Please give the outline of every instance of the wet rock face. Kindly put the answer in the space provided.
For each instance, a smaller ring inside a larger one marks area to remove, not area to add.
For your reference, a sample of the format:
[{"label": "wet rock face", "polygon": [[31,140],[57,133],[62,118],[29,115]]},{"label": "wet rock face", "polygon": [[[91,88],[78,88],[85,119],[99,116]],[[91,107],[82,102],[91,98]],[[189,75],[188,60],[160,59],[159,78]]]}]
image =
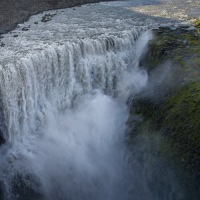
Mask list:
[{"label": "wet rock face", "polygon": [[35,178],[29,174],[25,175],[17,174],[15,174],[12,181],[12,189],[11,187],[12,193],[12,199],[21,200],[44,200],[44,196],[41,194],[39,189],[40,183],[39,184]]},{"label": "wet rock face", "polygon": [[1,180],[0,183],[0,200],[6,200],[5,190],[5,186],[3,182]]},{"label": "wet rock face", "polygon": [[0,146],[5,143],[5,140],[2,133],[0,133]]}]

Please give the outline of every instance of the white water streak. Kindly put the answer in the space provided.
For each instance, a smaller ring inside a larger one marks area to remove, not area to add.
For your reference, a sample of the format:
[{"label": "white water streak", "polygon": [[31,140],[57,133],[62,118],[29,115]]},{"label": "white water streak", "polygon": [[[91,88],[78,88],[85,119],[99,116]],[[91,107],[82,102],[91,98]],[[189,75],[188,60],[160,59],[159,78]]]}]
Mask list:
[{"label": "white water streak", "polygon": [[128,63],[128,59],[131,55],[134,56],[135,51],[134,47],[135,41],[138,36],[139,32],[135,30],[131,32],[127,33],[120,38],[116,37],[95,40],[91,39],[80,40],[80,41],[76,43],[68,42],[64,45],[54,46],[50,46],[44,50],[36,51],[20,59],[13,63],[9,63],[5,65],[1,66],[1,84],[0,82],[5,119],[7,120],[6,124],[8,128],[8,135],[5,136],[7,140],[12,141],[16,137],[20,138],[20,134],[28,133],[30,130],[34,131],[44,120],[46,110],[50,107],[56,110],[62,110],[72,105],[74,99],[79,95],[87,93],[94,88],[100,88],[112,94],[120,74],[127,68]]}]

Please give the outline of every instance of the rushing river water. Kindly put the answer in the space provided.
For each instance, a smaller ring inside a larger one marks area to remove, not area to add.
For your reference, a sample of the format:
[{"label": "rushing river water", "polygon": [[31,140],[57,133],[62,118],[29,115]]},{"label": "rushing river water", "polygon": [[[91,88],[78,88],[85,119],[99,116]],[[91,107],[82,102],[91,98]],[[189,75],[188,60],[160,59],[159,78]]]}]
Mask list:
[{"label": "rushing river water", "polygon": [[132,159],[128,149],[125,144],[126,121],[128,117],[128,108],[125,103],[128,97],[141,91],[147,84],[148,76],[146,71],[138,67],[141,56],[145,53],[148,40],[152,38],[151,27],[158,25],[156,20],[129,11],[117,4],[111,4],[101,3],[68,9],[45,12],[35,16],[31,17],[29,21],[19,25],[17,29],[3,36],[1,43],[0,59],[1,131],[6,141],[0,148],[0,198],[11,200],[19,199],[76,200],[129,200],[182,199],[182,194],[177,189],[176,184],[169,178],[167,183],[154,177],[153,172],[158,169],[151,169],[145,161],[142,166]]}]

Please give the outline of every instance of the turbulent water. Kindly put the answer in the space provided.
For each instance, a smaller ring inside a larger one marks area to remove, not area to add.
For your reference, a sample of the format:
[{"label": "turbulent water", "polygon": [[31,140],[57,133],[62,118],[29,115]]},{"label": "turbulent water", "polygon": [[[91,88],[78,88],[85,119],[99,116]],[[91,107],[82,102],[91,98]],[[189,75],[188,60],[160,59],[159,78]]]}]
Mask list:
[{"label": "turbulent water", "polygon": [[158,185],[163,181],[155,181],[155,186],[160,191],[155,191],[153,179],[152,170],[147,170],[148,166],[144,168],[137,162],[133,161],[125,144],[126,121],[128,116],[128,109],[125,103],[128,97],[136,94],[147,85],[148,77],[146,71],[139,68],[140,57],[145,53],[147,42],[153,36],[148,29],[157,23],[152,19],[144,18],[123,8],[103,3],[62,10],[47,12],[31,17],[29,21],[19,25],[17,29],[3,36],[1,43],[0,59],[1,131],[6,142],[0,149],[0,198],[10,200],[14,199],[85,200],[112,200],[173,199],[176,192],[172,189],[175,184],[169,184]]}]

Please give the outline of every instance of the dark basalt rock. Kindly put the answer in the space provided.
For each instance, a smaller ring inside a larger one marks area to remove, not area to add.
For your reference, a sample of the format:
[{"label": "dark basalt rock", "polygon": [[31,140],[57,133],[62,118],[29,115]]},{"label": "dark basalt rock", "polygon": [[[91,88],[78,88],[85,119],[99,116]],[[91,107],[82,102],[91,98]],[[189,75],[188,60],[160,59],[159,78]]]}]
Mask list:
[{"label": "dark basalt rock", "polygon": [[3,47],[6,45],[2,42],[0,42],[0,46]]},{"label": "dark basalt rock", "polygon": [[61,2],[63,0],[47,0],[47,4],[48,2],[49,4],[54,6],[58,4],[58,2]]},{"label": "dark basalt rock", "polygon": [[53,16],[57,15],[55,14],[47,14],[43,16],[41,22],[45,22],[44,23],[52,20]]},{"label": "dark basalt rock", "polygon": [[4,138],[3,133],[0,129],[0,146],[5,143],[5,139]]},{"label": "dark basalt rock", "polygon": [[26,27],[24,27],[23,26],[22,31],[28,31],[30,27],[30,26]]},{"label": "dark basalt rock", "polygon": [[44,200],[44,198],[40,191],[39,186],[40,188],[40,184],[37,180],[36,177],[35,177],[30,174],[25,175],[19,174],[15,174],[12,180],[12,199],[19,200]]},{"label": "dark basalt rock", "polygon": [[6,200],[6,197],[5,186],[3,182],[4,181],[0,181],[0,200]]}]

